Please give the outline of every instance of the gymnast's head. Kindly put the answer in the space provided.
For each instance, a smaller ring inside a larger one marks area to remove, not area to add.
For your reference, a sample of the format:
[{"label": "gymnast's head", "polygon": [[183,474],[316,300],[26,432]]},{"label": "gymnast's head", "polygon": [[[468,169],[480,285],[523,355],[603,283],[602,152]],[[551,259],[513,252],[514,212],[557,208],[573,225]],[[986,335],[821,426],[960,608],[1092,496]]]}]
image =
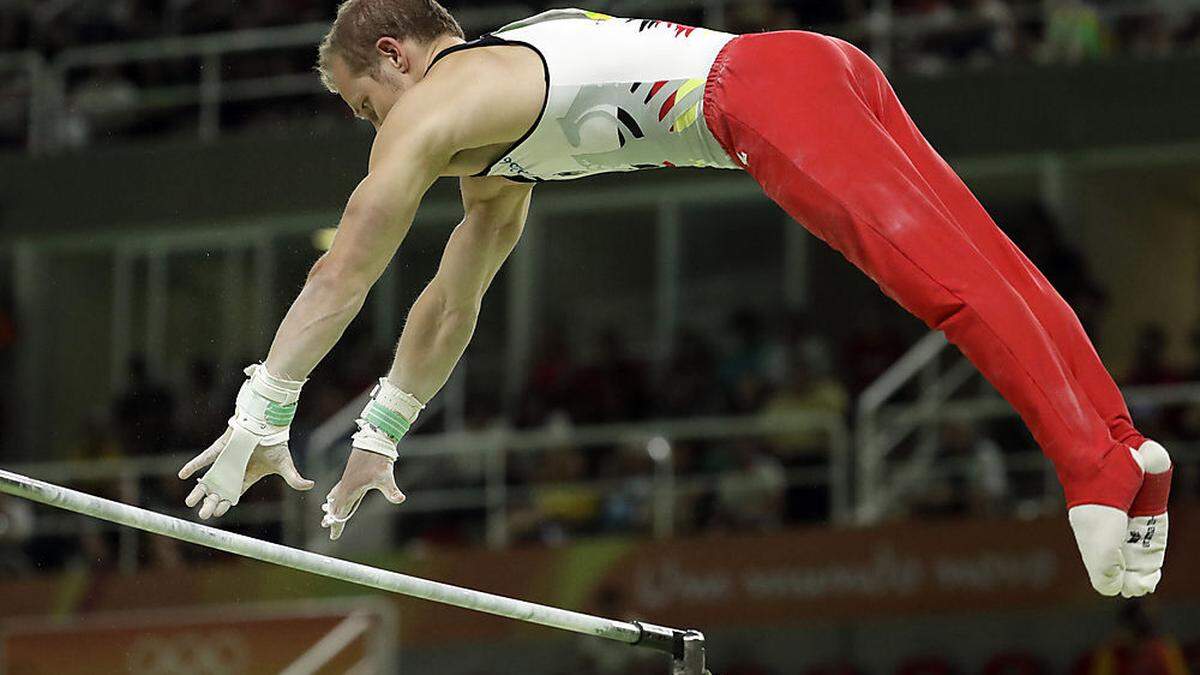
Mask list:
[{"label": "gymnast's head", "polygon": [[436,48],[463,40],[463,31],[451,14],[435,0],[345,0],[339,7],[335,21],[320,45],[317,69],[326,88],[342,97],[358,117],[365,119],[378,128],[402,94],[422,79]]}]

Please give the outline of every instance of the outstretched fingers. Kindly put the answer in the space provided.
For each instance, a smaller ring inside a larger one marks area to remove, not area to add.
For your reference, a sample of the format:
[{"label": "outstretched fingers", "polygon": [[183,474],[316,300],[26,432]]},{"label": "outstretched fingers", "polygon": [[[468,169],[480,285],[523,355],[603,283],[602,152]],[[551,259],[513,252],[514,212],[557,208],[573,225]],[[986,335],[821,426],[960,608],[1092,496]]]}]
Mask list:
[{"label": "outstretched fingers", "polygon": [[305,478],[297,471],[290,453],[285,452],[282,457],[276,473],[281,476],[288,486],[295,490],[302,491],[311,490],[315,485],[314,481]]},{"label": "outstretched fingers", "polygon": [[223,499],[217,494],[209,494],[202,503],[199,512],[199,516],[202,520],[206,520],[211,517],[219,517],[225,514],[231,506],[231,501]]},{"label": "outstretched fingers", "polygon": [[185,499],[185,505],[189,508],[195,507],[207,494],[205,487],[201,484],[197,484]]},{"label": "outstretched fingers", "polygon": [[324,513],[321,522],[321,527],[330,529],[330,539],[335,540],[339,539],[344,529],[345,525],[354,514],[370,487],[364,486],[351,490],[343,489],[343,483],[339,482],[331,491],[321,508]]}]

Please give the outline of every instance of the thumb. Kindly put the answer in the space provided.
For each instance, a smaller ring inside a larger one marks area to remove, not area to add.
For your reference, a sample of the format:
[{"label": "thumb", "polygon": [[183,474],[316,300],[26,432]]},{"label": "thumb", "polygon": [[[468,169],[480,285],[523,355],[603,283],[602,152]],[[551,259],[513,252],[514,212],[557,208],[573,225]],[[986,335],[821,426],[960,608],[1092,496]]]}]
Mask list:
[{"label": "thumb", "polygon": [[278,471],[279,475],[282,477],[289,487],[299,491],[304,491],[311,490],[315,485],[314,481],[304,478],[297,470],[289,454],[285,454]]},{"label": "thumb", "polygon": [[228,434],[225,434],[210,446],[210,447],[199,454],[190,461],[179,471],[178,476],[180,479],[185,480],[201,469],[213,463],[224,448],[228,438]]},{"label": "thumb", "polygon": [[406,497],[396,484],[394,475],[390,471],[388,476],[381,487],[379,488],[381,492],[388,501],[393,504],[398,505],[405,501]]}]

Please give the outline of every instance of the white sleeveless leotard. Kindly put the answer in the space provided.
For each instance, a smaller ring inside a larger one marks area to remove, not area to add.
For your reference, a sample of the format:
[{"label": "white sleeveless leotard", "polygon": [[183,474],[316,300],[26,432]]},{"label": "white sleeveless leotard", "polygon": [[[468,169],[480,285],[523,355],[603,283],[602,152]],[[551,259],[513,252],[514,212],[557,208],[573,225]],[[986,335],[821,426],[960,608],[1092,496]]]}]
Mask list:
[{"label": "white sleeveless leotard", "polygon": [[500,176],[523,181],[567,180],[603,173],[676,166],[739,169],[718,143],[704,121],[703,100],[705,85],[716,56],[735,35],[661,21],[617,18],[577,9],[552,10],[504,27],[473,42],[453,47],[438,55],[479,46],[514,44],[530,47],[541,56],[546,69],[547,95],[541,116],[528,133],[480,175]]}]

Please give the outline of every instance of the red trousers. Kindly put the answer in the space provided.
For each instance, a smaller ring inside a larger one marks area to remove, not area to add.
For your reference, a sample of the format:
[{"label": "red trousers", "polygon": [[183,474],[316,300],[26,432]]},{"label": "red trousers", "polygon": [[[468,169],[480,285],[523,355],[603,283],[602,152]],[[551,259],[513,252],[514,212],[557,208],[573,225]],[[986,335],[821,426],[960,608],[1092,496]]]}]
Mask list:
[{"label": "red trousers", "polygon": [[962,181],[921,135],[878,66],[857,48],[841,40],[800,30],[740,36],[721,51],[705,91],[705,120],[722,145],[790,215],[874,280],[883,291],[930,327],[944,333],[1017,410],[1056,469],[1070,506],[1097,503],[1127,511],[1142,484],[1142,473],[1127,448],[1140,446],[1145,439],[1134,429],[1125,402],[1071,308],[993,221]]}]

